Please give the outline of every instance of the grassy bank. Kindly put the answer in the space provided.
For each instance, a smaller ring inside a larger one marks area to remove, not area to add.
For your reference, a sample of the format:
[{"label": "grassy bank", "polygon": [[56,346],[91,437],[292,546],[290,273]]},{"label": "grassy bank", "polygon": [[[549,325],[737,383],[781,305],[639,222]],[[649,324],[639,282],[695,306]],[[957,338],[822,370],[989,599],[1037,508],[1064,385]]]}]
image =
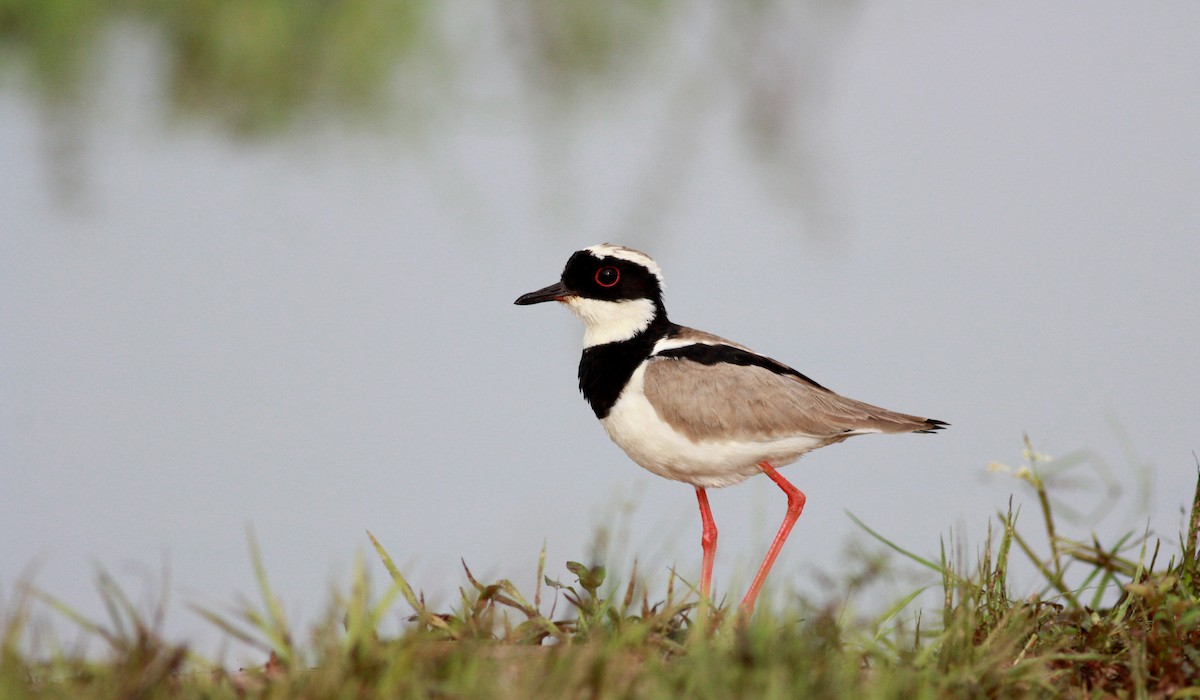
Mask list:
[{"label": "grassy bank", "polygon": [[[1,611],[0,697],[252,697],[621,698],[630,697],[746,698],[841,697],[1200,697],[1200,565],[1195,551],[1200,520],[1200,483],[1194,499],[1188,528],[1173,543],[1131,534],[1107,544],[1069,539],[1060,532],[1036,463],[1019,474],[1035,498],[1037,515],[997,512],[987,539],[969,564],[945,553],[934,562],[900,549],[879,533],[870,534],[920,566],[938,572],[943,602],[940,610],[913,612],[916,590],[873,619],[853,619],[840,604],[801,601],[740,620],[735,606],[700,605],[690,585],[672,575],[663,590],[648,591],[635,572],[623,581],[610,580],[603,569],[571,563],[547,575],[543,555],[536,590],[523,592],[507,581],[479,581],[467,568],[460,598],[448,611],[428,608],[379,543],[371,539],[392,580],[386,590],[373,594],[362,563],[353,571],[348,591],[334,598],[324,622],[302,632],[292,629],[273,593],[252,542],[262,602],[233,615],[198,611],[227,634],[262,651],[262,667],[235,672],[215,668],[160,635],[158,619],[146,619],[109,577],[98,578],[110,614],[105,621],[86,620],[67,605],[27,587]],[[64,615],[105,645],[98,660],[51,649],[29,653],[30,627],[36,614]],[[1008,582],[1010,563],[1030,561],[1041,575],[1041,589],[1014,594]],[[402,633],[380,634],[381,622],[412,611]],[[1026,532],[1050,543],[1040,552]]]}]

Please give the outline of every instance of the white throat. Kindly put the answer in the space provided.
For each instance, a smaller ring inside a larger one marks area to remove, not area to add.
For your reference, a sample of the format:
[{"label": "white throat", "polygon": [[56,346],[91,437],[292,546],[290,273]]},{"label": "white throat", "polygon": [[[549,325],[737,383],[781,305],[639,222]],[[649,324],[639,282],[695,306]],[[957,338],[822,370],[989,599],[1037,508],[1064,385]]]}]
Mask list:
[{"label": "white throat", "polygon": [[598,300],[572,296],[562,301],[576,314],[585,325],[583,348],[628,340],[647,328],[655,318],[656,310],[652,301],[648,299],[640,299],[613,301]]}]

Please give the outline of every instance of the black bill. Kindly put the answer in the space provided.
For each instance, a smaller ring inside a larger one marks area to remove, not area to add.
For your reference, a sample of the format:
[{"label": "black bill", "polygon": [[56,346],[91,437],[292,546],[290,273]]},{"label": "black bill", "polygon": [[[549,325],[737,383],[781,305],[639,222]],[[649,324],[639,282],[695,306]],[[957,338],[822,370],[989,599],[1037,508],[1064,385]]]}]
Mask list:
[{"label": "black bill", "polygon": [[550,301],[559,301],[574,294],[560,281],[558,282],[533,292],[525,294],[516,299],[514,303],[518,305],[528,305]]}]

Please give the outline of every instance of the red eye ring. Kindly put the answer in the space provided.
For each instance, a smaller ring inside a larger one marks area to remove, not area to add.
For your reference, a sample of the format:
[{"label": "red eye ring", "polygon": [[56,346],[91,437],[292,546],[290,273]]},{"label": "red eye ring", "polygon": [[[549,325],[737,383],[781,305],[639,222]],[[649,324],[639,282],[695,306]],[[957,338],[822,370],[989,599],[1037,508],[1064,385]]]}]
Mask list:
[{"label": "red eye ring", "polygon": [[605,288],[610,288],[616,285],[620,279],[620,272],[618,268],[611,266],[605,266],[596,271],[595,280],[598,285]]}]

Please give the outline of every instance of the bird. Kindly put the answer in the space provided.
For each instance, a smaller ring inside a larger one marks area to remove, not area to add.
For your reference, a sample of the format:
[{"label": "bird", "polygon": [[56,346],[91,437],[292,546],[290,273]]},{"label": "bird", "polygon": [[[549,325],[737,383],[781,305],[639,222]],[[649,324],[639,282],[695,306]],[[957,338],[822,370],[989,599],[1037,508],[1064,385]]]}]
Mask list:
[{"label": "bird", "polygon": [[517,306],[555,301],[567,306],[584,324],[583,349],[578,371],[579,389],[610,438],[637,464],[654,474],[694,486],[701,517],[702,566],[699,591],[702,603],[709,600],[718,534],[706,490],[734,485],[761,472],[777,484],[787,496],[786,515],[738,610],[750,615],[764,582],[805,505],[807,496],[777,471],[812,450],[868,433],[932,433],[948,426],[947,422],[892,411],[839,395],[796,370],[731,340],[671,322],[666,312],[662,270],[651,256],[629,247],[605,243],[575,251],[568,260],[558,282],[516,298]]}]

